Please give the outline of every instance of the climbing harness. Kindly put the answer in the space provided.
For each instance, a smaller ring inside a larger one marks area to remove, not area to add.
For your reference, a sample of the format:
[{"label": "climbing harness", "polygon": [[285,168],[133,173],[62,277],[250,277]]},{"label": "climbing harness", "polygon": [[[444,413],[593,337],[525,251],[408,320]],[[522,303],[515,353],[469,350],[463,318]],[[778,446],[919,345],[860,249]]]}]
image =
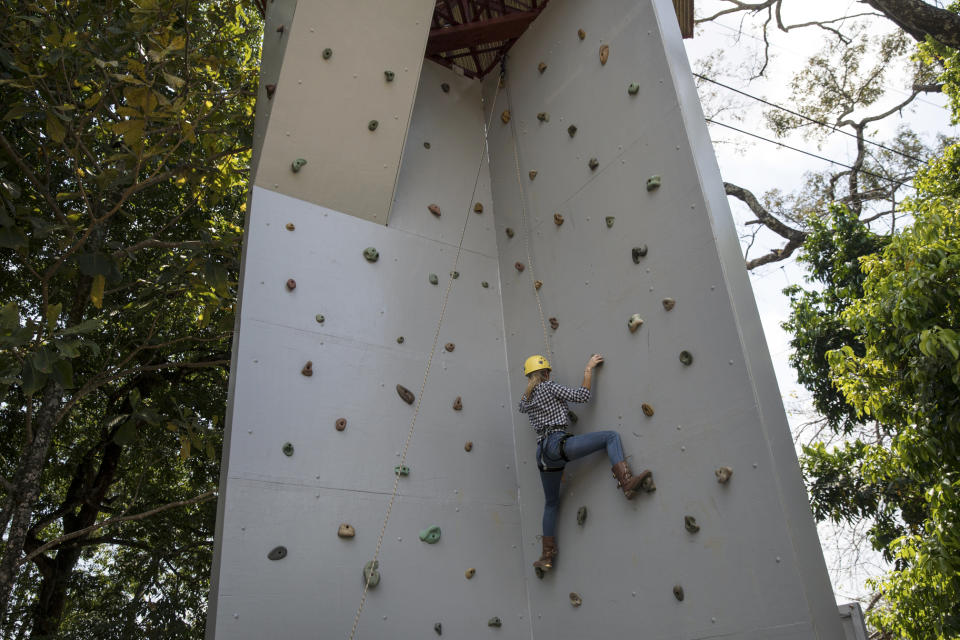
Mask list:
[{"label": "climbing harness", "polygon": [[[469,202],[453,266],[444,295],[433,341],[429,354],[423,378],[411,422],[402,451],[399,468],[403,469],[416,422],[439,339],[440,333],[453,283],[457,276],[457,269],[461,255],[466,231],[479,182],[487,147],[487,138],[501,83],[498,81],[494,97],[490,109],[490,116],[484,129],[479,164],[472,193]],[[401,473],[395,473],[395,480],[381,529],[378,536],[376,547],[371,563],[376,568],[386,529],[398,491]],[[369,589],[373,585],[370,576],[364,580],[364,586],[360,603],[349,636],[349,640],[354,639]],[[502,72],[500,81],[504,80]]]},{"label": "climbing harness", "polygon": [[[543,460],[543,450],[549,438],[549,434],[537,448],[536,456],[537,466],[541,472],[562,472],[566,466],[554,467],[547,467]],[[565,441],[574,436],[571,434],[566,434],[561,437],[558,445],[561,458],[565,463],[570,461],[565,452]]]}]

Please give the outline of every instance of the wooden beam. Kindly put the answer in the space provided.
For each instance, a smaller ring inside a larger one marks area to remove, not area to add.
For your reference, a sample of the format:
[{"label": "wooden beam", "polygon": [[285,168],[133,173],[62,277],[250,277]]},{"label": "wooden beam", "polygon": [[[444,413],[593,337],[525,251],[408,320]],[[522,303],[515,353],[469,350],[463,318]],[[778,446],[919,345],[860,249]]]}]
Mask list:
[{"label": "wooden beam", "polygon": [[518,38],[538,15],[538,11],[513,13],[486,21],[431,30],[426,49],[426,55],[429,56],[447,51],[478,46],[487,43]]}]

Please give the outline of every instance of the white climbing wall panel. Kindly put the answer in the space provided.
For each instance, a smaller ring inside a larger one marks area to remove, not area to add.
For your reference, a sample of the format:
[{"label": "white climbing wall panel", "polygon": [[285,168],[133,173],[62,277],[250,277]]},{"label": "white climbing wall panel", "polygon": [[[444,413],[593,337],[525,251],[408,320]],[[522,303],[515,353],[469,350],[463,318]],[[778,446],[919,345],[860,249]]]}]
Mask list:
[{"label": "white climbing wall panel", "polygon": [[[496,97],[496,76],[477,83],[429,62],[404,81],[418,82],[396,183],[388,171],[324,173],[337,147],[359,139],[372,150],[394,131],[355,129],[360,105],[349,112],[349,126],[304,130],[288,145],[269,137],[286,128],[275,103],[252,197],[246,239],[208,628],[209,639],[348,638],[362,596],[362,565],[373,557],[414,411],[394,390],[400,383],[419,396],[442,308],[445,312],[410,445],[379,555],[381,583],[367,595],[356,638],[427,638],[441,622],[443,637],[577,639],[606,637],[840,639],[843,635],[750,288],[670,0],[552,1],[510,51],[507,85]],[[533,279],[539,279],[544,317],[559,320],[550,337],[557,379],[575,386],[592,351],[606,355],[590,405],[572,407],[579,417],[573,432],[618,429],[635,471],[652,468],[658,490],[627,502],[618,491],[602,453],[567,467],[555,570],[539,581],[529,566],[538,555],[542,497],[529,424],[516,410],[524,357],[545,350]],[[345,38],[327,64],[336,65],[326,91],[383,83],[381,63]],[[389,224],[340,204],[340,193],[392,193]],[[390,59],[422,54],[426,30],[418,41],[409,32]],[[443,529],[439,543],[428,546],[417,534],[433,524]],[[735,470],[728,485],[717,484],[713,470],[726,464]],[[524,222],[513,150],[514,134],[528,221]],[[627,330],[627,319],[638,312],[646,322],[635,334]],[[484,123],[490,117],[489,162],[482,152]],[[513,263],[527,261],[528,238],[534,267],[519,274]],[[301,1],[291,28],[301,34],[305,5]],[[356,528],[354,539],[336,537],[341,522]],[[298,175],[288,168],[294,156],[309,163]],[[296,184],[274,188],[265,171]],[[696,517],[699,533],[684,530],[686,515]],[[647,177],[661,175],[660,189],[646,190]],[[635,264],[631,248],[643,245],[649,252]],[[375,263],[361,255],[368,246],[380,252]],[[597,54],[602,43],[611,47],[605,66]],[[589,508],[585,524],[575,523],[579,506]],[[287,551],[280,561],[267,558],[278,545]],[[677,359],[683,349],[694,355],[689,367]],[[286,79],[292,41],[278,76]],[[579,593],[583,606],[571,607],[569,593]],[[654,416],[643,416],[640,403],[652,404]],[[499,116],[508,107],[514,116],[508,125]],[[361,44],[377,39],[376,23]],[[398,160],[395,137],[385,147]],[[309,359],[313,375],[300,373]]]}]

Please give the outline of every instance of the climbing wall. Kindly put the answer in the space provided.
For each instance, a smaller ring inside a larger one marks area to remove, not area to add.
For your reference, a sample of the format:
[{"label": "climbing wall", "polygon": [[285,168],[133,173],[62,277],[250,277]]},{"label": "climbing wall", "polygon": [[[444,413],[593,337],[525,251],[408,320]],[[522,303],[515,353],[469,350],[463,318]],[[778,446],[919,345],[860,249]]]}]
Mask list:
[{"label": "climbing wall", "polygon": [[[506,86],[466,79],[422,58],[431,3],[405,2],[407,13],[377,16],[370,2],[335,29],[323,12],[348,10],[343,2],[285,4],[283,33],[270,24],[265,37],[289,37],[281,65],[264,63],[263,80],[277,79],[272,108],[258,111],[258,163],[248,216],[210,606],[208,638],[349,638],[381,638],[585,638],[615,636],[654,638],[843,638],[839,620],[739,248],[669,0],[553,1],[511,50]],[[576,407],[575,432],[618,429],[635,470],[652,468],[657,490],[625,502],[600,454],[567,467],[555,570],[539,581],[533,574],[543,502],[529,424],[516,410],[525,356],[546,351],[547,332],[556,378],[575,386],[591,352],[605,354],[591,404]],[[402,23],[384,43],[396,50],[389,57],[369,50],[389,21]],[[311,96],[325,103],[320,125],[294,108]],[[364,565],[377,556],[379,583],[364,596]],[[732,468],[730,480],[719,484],[715,470]],[[407,405],[397,384],[416,397]]]}]

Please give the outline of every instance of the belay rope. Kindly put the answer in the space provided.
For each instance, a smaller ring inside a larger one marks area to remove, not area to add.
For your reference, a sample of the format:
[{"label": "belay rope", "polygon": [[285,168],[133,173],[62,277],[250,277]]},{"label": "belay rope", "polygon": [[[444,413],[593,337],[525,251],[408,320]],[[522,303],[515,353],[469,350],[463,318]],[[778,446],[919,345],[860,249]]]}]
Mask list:
[{"label": "belay rope", "polygon": [[[484,129],[479,164],[453,266],[444,295],[434,337],[411,422],[401,454],[400,467],[404,466],[438,342],[455,273],[458,267],[471,210],[477,190],[487,148],[488,135],[501,85],[505,83],[505,69],[502,65],[496,90],[490,106],[490,114]],[[511,125],[511,137],[521,203],[521,214],[529,274],[536,298],[542,327],[547,357],[552,358],[541,301],[535,285],[533,265],[529,241],[529,223],[526,216],[526,206],[520,174],[515,125]],[[400,474],[396,473],[391,495],[372,559],[372,566],[377,566],[385,532],[398,491]],[[349,636],[349,640],[354,639],[370,586],[370,577],[367,577]],[[508,106],[511,106],[509,88],[507,88]]]}]

